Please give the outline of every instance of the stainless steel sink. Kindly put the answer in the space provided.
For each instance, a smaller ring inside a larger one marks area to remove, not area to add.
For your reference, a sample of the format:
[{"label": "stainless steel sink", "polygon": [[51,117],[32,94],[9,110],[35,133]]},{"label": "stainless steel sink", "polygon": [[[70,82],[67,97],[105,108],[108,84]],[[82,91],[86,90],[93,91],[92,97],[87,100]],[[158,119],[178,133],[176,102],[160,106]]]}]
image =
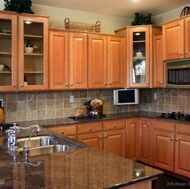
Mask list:
[{"label": "stainless steel sink", "polygon": [[36,147],[32,148],[34,147],[28,148],[26,151],[23,147],[22,150],[20,147],[19,151],[19,154],[25,157],[35,156],[40,155],[53,153],[58,152],[69,151],[73,149],[73,148],[67,145],[57,144],[55,145],[53,145],[43,146]]},{"label": "stainless steel sink", "polygon": [[58,143],[53,137],[49,136],[38,136],[36,137],[31,137],[30,140],[27,136],[27,138],[23,138],[17,139],[17,144],[18,148],[22,148],[26,147],[27,144],[27,148],[32,148],[36,147],[45,146],[54,145]]}]

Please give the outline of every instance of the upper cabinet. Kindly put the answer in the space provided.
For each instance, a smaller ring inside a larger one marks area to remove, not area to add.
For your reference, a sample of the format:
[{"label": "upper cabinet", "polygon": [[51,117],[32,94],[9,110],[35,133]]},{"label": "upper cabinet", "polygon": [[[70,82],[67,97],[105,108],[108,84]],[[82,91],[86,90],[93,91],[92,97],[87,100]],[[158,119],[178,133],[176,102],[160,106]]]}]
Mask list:
[{"label": "upper cabinet", "polygon": [[50,30],[50,89],[58,90],[67,89],[86,89],[87,87],[87,35],[86,33],[74,32],[62,31],[64,30],[57,30],[54,29]]},{"label": "upper cabinet", "polygon": [[[4,11],[0,11],[0,64],[4,65],[3,71],[0,71],[0,91],[19,91],[42,90],[48,90],[48,17],[34,15],[32,14],[20,14]],[[24,47],[29,46],[32,51],[27,51]]]},{"label": "upper cabinet", "polygon": [[[19,66],[18,64],[19,76],[19,87],[18,85],[19,90],[28,90],[26,91],[33,90],[44,90],[48,89],[48,17],[41,16],[28,14],[20,14],[18,17],[18,31],[19,36],[18,37],[19,41],[18,46],[18,60]],[[31,47],[33,48],[32,52],[28,52],[25,48],[26,47]]]},{"label": "upper cabinet", "polygon": [[125,87],[138,88],[147,88],[152,87],[153,77],[152,79],[153,65],[153,35],[157,33],[161,32],[161,27],[157,26],[147,25],[145,26],[129,26],[116,31],[114,32],[118,35],[123,35],[127,36],[127,67],[127,73],[128,77],[127,86]]},{"label": "upper cabinet", "polygon": [[17,13],[2,11],[0,11],[0,64],[5,66],[4,67],[0,72],[0,92],[5,91],[16,91],[17,89],[17,43],[18,45],[17,38]]},{"label": "upper cabinet", "polygon": [[186,58],[190,58],[190,17],[188,16],[184,17],[182,17],[178,19],[164,23],[163,24],[163,59],[166,60],[173,60]]},{"label": "upper cabinet", "polygon": [[125,55],[126,57],[125,50],[125,37],[116,36],[108,35],[93,34],[89,34],[88,37],[88,88],[92,89],[95,88],[124,88],[124,78],[126,73],[125,72]]},{"label": "upper cabinet", "polygon": [[163,45],[162,34],[155,34],[153,37],[153,74],[152,78],[153,80],[153,87],[157,88],[164,87],[164,75],[165,77],[164,71],[163,54]]}]

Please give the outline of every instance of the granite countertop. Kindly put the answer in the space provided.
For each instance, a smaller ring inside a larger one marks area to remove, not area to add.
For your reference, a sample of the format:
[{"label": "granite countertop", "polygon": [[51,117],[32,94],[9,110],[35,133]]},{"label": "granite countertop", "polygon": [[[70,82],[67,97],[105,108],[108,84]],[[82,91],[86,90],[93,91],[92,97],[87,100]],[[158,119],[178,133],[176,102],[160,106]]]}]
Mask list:
[{"label": "granite countertop", "polygon": [[[133,161],[93,147],[83,146],[80,142],[64,137],[62,139],[77,145],[79,148],[74,150],[63,152],[48,154],[37,156],[29,157],[27,161],[21,155],[16,155],[11,151],[8,150],[6,140],[6,135],[0,132],[0,188],[22,188],[33,189],[44,188],[48,189],[63,188],[71,188],[84,189],[88,188],[92,189],[111,188],[117,188],[145,180],[155,178],[163,172],[148,166]],[[42,129],[44,134],[51,134],[53,133],[44,128]]]}]

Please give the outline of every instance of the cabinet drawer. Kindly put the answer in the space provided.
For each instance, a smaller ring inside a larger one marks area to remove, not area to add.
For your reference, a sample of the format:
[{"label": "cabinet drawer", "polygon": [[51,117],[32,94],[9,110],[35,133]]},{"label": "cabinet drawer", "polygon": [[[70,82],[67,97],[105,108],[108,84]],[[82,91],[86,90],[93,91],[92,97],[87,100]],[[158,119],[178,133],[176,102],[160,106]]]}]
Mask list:
[{"label": "cabinet drawer", "polygon": [[54,126],[48,127],[48,129],[54,131],[55,132],[64,135],[62,134],[67,135],[76,135],[76,125],[70,125],[68,126]]},{"label": "cabinet drawer", "polygon": [[79,124],[77,125],[78,133],[79,134],[88,133],[102,131],[102,122],[93,122],[95,123],[89,122],[91,123]]},{"label": "cabinet drawer", "polygon": [[121,129],[125,129],[125,121],[123,118],[122,120],[118,120],[104,121],[103,124],[103,130],[108,130]]},{"label": "cabinet drawer", "polygon": [[190,124],[176,124],[176,133],[182,133],[180,134],[190,135]]},{"label": "cabinet drawer", "polygon": [[171,122],[167,121],[169,122],[165,121],[153,121],[152,124],[153,122],[153,127],[154,129],[166,131],[173,132],[175,131],[175,123]]}]

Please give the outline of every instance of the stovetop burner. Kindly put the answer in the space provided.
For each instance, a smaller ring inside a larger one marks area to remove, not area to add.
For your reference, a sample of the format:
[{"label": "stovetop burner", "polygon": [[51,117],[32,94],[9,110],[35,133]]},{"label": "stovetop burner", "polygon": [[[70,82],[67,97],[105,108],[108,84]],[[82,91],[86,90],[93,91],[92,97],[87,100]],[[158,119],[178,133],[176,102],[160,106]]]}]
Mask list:
[{"label": "stovetop burner", "polygon": [[179,112],[174,112],[170,113],[162,113],[160,117],[163,118],[168,119],[179,120],[190,121],[190,114],[186,114]]}]

